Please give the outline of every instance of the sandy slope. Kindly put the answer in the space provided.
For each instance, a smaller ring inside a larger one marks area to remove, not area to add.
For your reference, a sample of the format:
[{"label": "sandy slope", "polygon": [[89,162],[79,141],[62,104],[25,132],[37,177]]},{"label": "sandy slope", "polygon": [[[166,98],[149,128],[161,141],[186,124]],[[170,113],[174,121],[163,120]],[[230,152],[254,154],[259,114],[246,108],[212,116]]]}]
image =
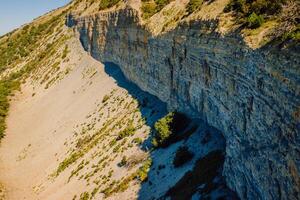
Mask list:
[{"label": "sandy slope", "polygon": [[[62,155],[66,152],[65,141],[73,132],[75,125],[83,121],[85,117],[94,107],[96,101],[101,101],[104,95],[108,93],[117,86],[113,79],[108,76],[103,70],[103,65],[93,59],[81,50],[80,44],[74,42],[72,48],[77,50],[71,56],[71,60],[75,61],[75,65],[72,72],[58,84],[46,90],[42,88],[35,88],[36,95],[32,97],[32,87],[29,83],[22,88],[22,93],[17,94],[11,104],[10,113],[7,122],[8,127],[5,139],[2,141],[0,151],[0,180],[7,189],[7,195],[8,199],[58,199],[50,195],[59,190],[54,194],[61,197],[70,197],[70,193],[67,186],[64,186],[63,181],[58,181],[39,194],[38,187],[49,183],[47,177],[57,165],[57,155]],[[83,73],[89,69],[93,69],[98,72],[90,79],[83,78]],[[82,187],[79,184],[75,187]]]}]

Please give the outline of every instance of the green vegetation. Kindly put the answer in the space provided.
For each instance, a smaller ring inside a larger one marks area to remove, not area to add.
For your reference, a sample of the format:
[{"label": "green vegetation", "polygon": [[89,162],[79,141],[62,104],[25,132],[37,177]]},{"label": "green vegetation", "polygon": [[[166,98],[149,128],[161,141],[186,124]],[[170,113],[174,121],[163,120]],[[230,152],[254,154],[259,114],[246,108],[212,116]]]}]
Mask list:
[{"label": "green vegetation", "polygon": [[190,0],[188,4],[186,9],[189,15],[190,14],[194,12],[194,11],[199,9],[201,6],[203,2],[203,0]]},{"label": "green vegetation", "polygon": [[260,15],[255,14],[257,13],[252,13],[247,19],[247,23],[249,28],[257,28],[261,26],[264,21],[263,17]]},{"label": "green vegetation", "polygon": [[196,131],[197,127],[196,126],[191,128],[191,129],[184,132],[185,130],[188,126],[190,122],[190,119],[183,114],[176,112],[171,112],[164,117],[160,119],[154,124],[155,132],[154,138],[152,140],[152,144],[156,147],[166,147],[173,143],[177,142],[182,139],[187,135],[191,135],[192,133]]},{"label": "green vegetation", "polygon": [[90,198],[89,199],[90,196],[88,192],[85,192],[81,194],[79,200],[89,200]]},{"label": "green vegetation", "polygon": [[151,17],[155,14],[161,10],[173,0],[142,0],[142,7],[141,7],[143,15],[143,18],[147,19]]},{"label": "green vegetation", "polygon": [[147,159],[139,169],[137,172],[137,176],[140,181],[142,182],[147,181],[148,177],[148,173],[150,170],[151,164],[152,166],[152,161],[150,157],[149,159]]},{"label": "green vegetation", "polygon": [[123,179],[120,181],[114,182],[102,191],[105,195],[107,197],[115,193],[122,192],[123,192],[128,189],[129,185],[130,182],[134,180],[138,180],[142,182],[147,181],[148,177],[148,173],[152,164],[152,162],[151,158],[148,158],[147,160],[143,162],[142,166],[133,173],[124,179]]},{"label": "green vegetation", "polygon": [[66,58],[69,51],[68,49],[68,45],[65,45],[65,47],[63,51],[62,58],[63,59],[65,59]]},{"label": "green vegetation", "polygon": [[72,154],[67,158],[60,163],[57,170],[53,176],[57,176],[68,167],[76,161],[78,160],[78,158],[82,157],[84,155],[82,151],[78,151],[80,152],[76,152]]},{"label": "green vegetation", "polygon": [[258,28],[264,21],[264,19],[270,18],[270,16],[280,13],[282,9],[283,4],[287,1],[285,0],[271,0],[273,1],[267,0],[231,0],[229,4],[226,6],[224,10],[225,12],[234,11],[240,19],[241,21],[246,23],[249,28]]},{"label": "green vegetation", "polygon": [[6,128],[5,119],[8,113],[9,105],[9,96],[13,94],[11,93],[15,90],[19,89],[20,83],[19,79],[18,81],[16,75],[18,74],[13,74],[7,79],[1,80],[0,83],[0,140],[4,137],[4,133]]},{"label": "green vegetation", "polygon": [[284,34],[281,39],[284,41],[285,40],[291,40],[300,41],[300,25],[298,25],[295,29],[291,31]]},{"label": "green vegetation", "polygon": [[99,5],[100,10],[104,9],[109,8],[119,3],[121,0],[101,0],[101,1]]},{"label": "green vegetation", "polygon": [[192,159],[194,155],[193,153],[189,151],[188,147],[184,146],[183,147],[179,147],[176,152],[176,154],[174,158],[173,163],[174,167],[179,167],[183,165]]},{"label": "green vegetation", "polygon": [[[60,24],[61,16],[67,12],[64,12],[60,15],[54,17],[42,24],[36,25],[28,25],[24,27],[19,31],[10,34],[5,41],[1,41],[0,46],[0,74],[9,68],[10,65],[14,64],[13,66],[18,63],[21,59],[25,59],[29,54],[32,51],[38,47],[40,40],[44,38],[53,33],[56,26]],[[66,38],[61,37],[60,39],[59,37],[52,43],[47,45],[47,49],[41,51],[30,61],[21,69],[18,71],[10,73],[8,76],[4,77],[0,80],[0,140],[4,137],[4,133],[6,128],[5,119],[8,113],[9,105],[9,97],[12,96],[14,91],[19,89],[21,82],[25,80],[39,64],[52,54],[55,47],[58,43]]]},{"label": "green vegetation", "polygon": [[127,157],[125,156],[123,156],[121,162],[117,165],[120,167],[122,167],[126,165],[127,163]]},{"label": "green vegetation", "polygon": [[110,97],[109,95],[105,95],[102,100],[102,103],[104,103],[108,101]]},{"label": "green vegetation", "polygon": [[116,139],[116,140],[120,140],[126,137],[134,135],[136,130],[132,123],[130,123],[125,129],[120,132],[119,133]]},{"label": "green vegetation", "polygon": [[[37,25],[28,25],[22,28],[21,30],[7,38],[5,42],[0,43],[0,73],[7,69],[9,65],[18,61],[23,58],[27,57],[32,51],[38,47],[38,43],[40,40],[53,33],[58,23],[61,18],[61,14],[57,16],[52,18],[48,21],[44,23]],[[64,12],[62,15],[66,13]]]},{"label": "green vegetation", "polygon": [[139,137],[135,138],[132,140],[132,142],[137,144],[138,145],[142,144],[143,142],[142,138],[137,138]]}]

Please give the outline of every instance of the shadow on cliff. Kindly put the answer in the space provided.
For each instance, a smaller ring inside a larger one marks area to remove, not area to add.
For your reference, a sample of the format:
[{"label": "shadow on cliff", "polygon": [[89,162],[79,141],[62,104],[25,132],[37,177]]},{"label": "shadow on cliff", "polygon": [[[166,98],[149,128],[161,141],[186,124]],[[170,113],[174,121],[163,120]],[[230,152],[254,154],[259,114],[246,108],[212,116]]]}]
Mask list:
[{"label": "shadow on cliff", "polygon": [[[127,80],[126,78],[119,67],[115,64],[110,62],[106,62],[105,65],[105,72],[115,80],[118,86],[123,88],[127,90],[127,91],[132,97],[138,101],[139,108],[142,116],[146,123],[149,127],[153,127],[153,124],[160,118],[164,116],[167,112],[166,104],[158,99],[158,98],[142,90],[135,84]],[[145,150],[149,149],[151,145],[150,138],[143,143],[142,148]]]},{"label": "shadow on cliff", "polygon": [[[169,197],[176,200],[182,200],[194,198],[227,199],[236,199],[236,197],[227,187],[222,175],[222,167],[224,162],[225,140],[219,130],[209,126],[200,119],[193,119],[181,117],[178,122],[177,126],[180,127],[178,137],[170,140],[168,144],[160,148],[153,148],[151,142],[152,138],[152,134],[150,134],[143,144],[141,144],[141,149],[149,152],[152,163],[147,175],[147,179],[142,182],[138,195],[138,199],[142,200],[165,199]],[[154,96],[141,90],[138,86],[127,80],[119,67],[113,63],[105,63],[105,72],[114,79],[119,86],[127,90],[129,94],[138,101],[140,111],[148,126],[151,127],[151,133],[153,132],[153,126],[156,121],[167,113],[166,104],[162,102]],[[178,151],[181,147],[187,147],[192,154],[194,158],[179,166],[175,167],[174,160]]]}]

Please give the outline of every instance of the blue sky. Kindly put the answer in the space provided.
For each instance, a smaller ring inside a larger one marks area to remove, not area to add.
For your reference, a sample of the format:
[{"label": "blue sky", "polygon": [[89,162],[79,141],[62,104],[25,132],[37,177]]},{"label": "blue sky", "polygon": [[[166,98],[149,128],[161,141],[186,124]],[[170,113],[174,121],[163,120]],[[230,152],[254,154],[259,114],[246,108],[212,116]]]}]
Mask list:
[{"label": "blue sky", "polygon": [[62,6],[71,1],[69,0],[0,0],[0,35],[2,35],[13,30],[14,29],[19,27],[23,24],[27,23],[31,21],[35,18],[42,15],[47,12],[54,9]]}]

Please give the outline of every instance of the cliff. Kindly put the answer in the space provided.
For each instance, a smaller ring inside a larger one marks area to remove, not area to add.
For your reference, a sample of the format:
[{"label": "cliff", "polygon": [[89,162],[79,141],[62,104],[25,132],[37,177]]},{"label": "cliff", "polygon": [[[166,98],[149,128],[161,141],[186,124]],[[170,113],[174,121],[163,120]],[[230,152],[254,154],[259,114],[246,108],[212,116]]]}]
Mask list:
[{"label": "cliff", "polygon": [[255,49],[250,48],[244,41],[239,30],[222,35],[217,31],[219,20],[197,20],[179,24],[176,28],[161,34],[153,35],[141,21],[137,11],[129,7],[121,9],[84,16],[70,14],[67,18],[67,25],[78,32],[80,40],[85,50],[89,52],[93,57],[102,62],[112,62],[118,65],[129,80],[135,83],[142,89],[156,96],[168,104],[169,110],[177,110],[202,119],[211,125],[222,131],[226,140],[226,157],[223,172],[229,187],[238,193],[240,199],[300,199],[300,98],[299,91],[300,75],[300,54],[294,49],[269,43],[262,47]]}]

